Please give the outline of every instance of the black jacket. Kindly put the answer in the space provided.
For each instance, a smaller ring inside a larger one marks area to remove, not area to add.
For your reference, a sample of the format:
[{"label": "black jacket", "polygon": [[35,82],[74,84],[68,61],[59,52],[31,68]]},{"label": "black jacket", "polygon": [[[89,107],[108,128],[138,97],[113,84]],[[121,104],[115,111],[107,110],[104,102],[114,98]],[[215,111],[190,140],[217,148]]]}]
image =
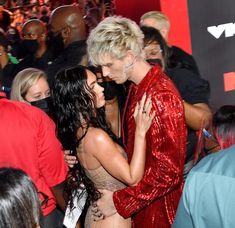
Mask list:
[{"label": "black jacket", "polygon": [[86,42],[85,40],[83,41],[77,41],[72,43],[63,50],[63,51],[53,62],[48,68],[47,70],[47,74],[48,80],[50,87],[52,86],[54,82],[55,76],[59,71],[67,67],[73,66],[81,64],[81,62],[83,58],[86,54]]}]

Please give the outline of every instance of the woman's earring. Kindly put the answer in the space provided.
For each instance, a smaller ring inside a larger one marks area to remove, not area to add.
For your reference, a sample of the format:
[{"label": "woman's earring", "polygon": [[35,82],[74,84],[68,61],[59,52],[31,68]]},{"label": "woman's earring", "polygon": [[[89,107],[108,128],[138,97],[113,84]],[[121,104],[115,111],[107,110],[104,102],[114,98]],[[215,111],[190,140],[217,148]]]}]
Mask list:
[{"label": "woman's earring", "polygon": [[2,53],[0,51],[0,56],[2,56]]}]

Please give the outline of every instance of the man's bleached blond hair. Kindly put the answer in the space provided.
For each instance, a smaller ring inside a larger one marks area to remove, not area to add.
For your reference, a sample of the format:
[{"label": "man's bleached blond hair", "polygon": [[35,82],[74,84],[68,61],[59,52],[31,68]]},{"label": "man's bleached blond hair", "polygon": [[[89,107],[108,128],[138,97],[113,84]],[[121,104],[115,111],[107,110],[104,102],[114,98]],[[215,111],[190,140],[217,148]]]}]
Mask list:
[{"label": "man's bleached blond hair", "polygon": [[89,36],[87,41],[88,49],[88,53],[90,62],[94,65],[102,65],[102,58],[107,55],[114,58],[121,59],[125,56],[128,50],[132,51],[136,57],[144,58],[143,44],[143,40],[144,36],[138,25],[133,21],[124,17],[116,16],[106,18],[97,25],[91,32]]},{"label": "man's bleached blond hair", "polygon": [[140,24],[141,24],[143,20],[148,19],[152,19],[156,21],[156,22],[160,24],[169,31],[170,27],[170,22],[167,16],[161,12],[159,11],[150,11],[146,13],[141,16],[140,20]]}]

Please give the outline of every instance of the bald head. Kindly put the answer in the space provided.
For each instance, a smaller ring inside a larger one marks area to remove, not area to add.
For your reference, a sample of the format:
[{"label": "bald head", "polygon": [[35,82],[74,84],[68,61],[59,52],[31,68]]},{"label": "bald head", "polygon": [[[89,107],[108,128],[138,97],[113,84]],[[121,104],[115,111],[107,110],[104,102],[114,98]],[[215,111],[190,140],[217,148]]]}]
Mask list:
[{"label": "bald head", "polygon": [[45,41],[46,35],[46,28],[45,24],[41,21],[37,19],[33,19],[24,23],[22,30],[22,36],[24,39],[33,40],[38,40],[40,42]]},{"label": "bald head", "polygon": [[54,34],[55,33],[61,32],[65,46],[66,46],[75,41],[84,40],[86,39],[86,28],[84,19],[81,11],[78,7],[70,5],[65,5],[67,6],[61,6],[57,8],[51,13],[50,20],[49,25],[50,23],[51,30]]},{"label": "bald head", "polygon": [[38,44],[38,46],[35,54],[38,58],[42,56],[45,52],[47,48],[47,32],[46,25],[41,21],[37,19],[33,19],[28,21],[23,25],[22,32],[22,36],[25,41],[28,42],[27,40],[36,40]]},{"label": "bald head", "polygon": [[33,30],[35,32],[39,34],[39,33],[43,34],[41,33],[46,33],[46,27],[44,23],[40,20],[36,19],[31,19],[24,23],[23,28],[22,26],[22,30],[23,36],[24,34],[25,36],[28,31],[32,31]]}]

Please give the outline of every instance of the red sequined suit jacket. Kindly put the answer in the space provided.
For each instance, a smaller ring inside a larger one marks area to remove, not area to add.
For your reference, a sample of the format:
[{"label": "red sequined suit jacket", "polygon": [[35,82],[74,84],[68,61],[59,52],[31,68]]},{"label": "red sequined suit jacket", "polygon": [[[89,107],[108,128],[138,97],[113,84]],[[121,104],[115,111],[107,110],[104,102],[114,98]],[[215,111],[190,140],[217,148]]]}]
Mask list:
[{"label": "red sequined suit jacket", "polygon": [[185,156],[187,132],[185,123],[183,103],[181,98],[177,90],[171,81],[161,70],[159,66],[154,66],[148,73],[142,81],[137,85],[133,85],[130,89],[129,97],[126,102],[125,119],[125,123],[127,126],[127,138],[126,143],[128,158],[131,159],[134,145],[135,123],[133,116],[134,110],[137,102],[141,100],[142,96],[146,91],[147,97],[151,95],[153,105],[152,109],[156,110],[156,116],[147,134],[147,145],[145,171],[143,179],[135,186],[125,188],[114,193],[113,200],[119,214],[126,218],[132,216],[134,228],[150,228],[154,227],[159,228],[170,227],[173,222],[178,204],[181,194],[183,183],[182,176]]}]

